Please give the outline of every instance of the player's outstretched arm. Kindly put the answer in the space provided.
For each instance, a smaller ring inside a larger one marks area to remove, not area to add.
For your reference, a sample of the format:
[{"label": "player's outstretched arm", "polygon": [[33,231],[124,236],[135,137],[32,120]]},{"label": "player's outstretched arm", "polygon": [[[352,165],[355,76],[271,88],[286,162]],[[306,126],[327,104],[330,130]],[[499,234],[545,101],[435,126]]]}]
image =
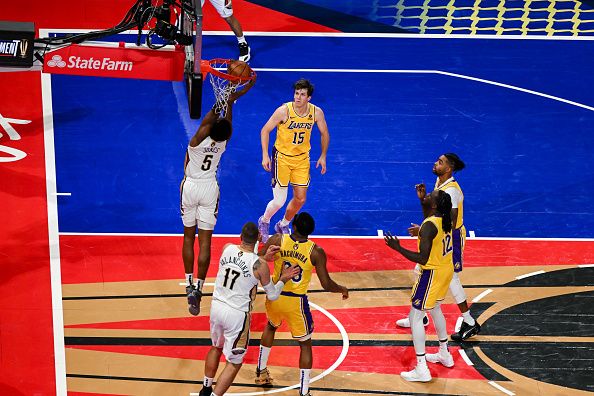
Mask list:
[{"label": "player's outstretched arm", "polygon": [[225,114],[225,118],[231,122],[232,120],[232,111],[233,105],[235,102],[237,100],[251,89],[255,83],[256,80],[254,79],[244,86],[241,90],[231,93],[227,102],[227,105]]},{"label": "player's outstretched arm", "polygon": [[326,158],[330,140],[330,137],[327,124],[322,109],[316,106],[315,113],[316,123],[320,132],[321,136],[321,154],[316,164],[316,168],[321,167],[321,174],[326,174]]},{"label": "player's outstretched arm", "polygon": [[192,138],[189,143],[191,147],[195,147],[199,145],[205,138],[209,136],[210,130],[218,117],[218,113],[216,113],[213,107],[203,118],[196,132]]},{"label": "player's outstretched arm", "polygon": [[313,250],[311,256],[311,260],[316,269],[316,273],[324,290],[335,293],[341,293],[343,299],[347,299],[349,297],[349,293],[347,288],[343,286],[338,284],[333,280],[331,278],[327,270],[327,258],[324,250],[320,247],[316,245]]},{"label": "player's outstretched arm", "polygon": [[263,168],[267,171],[271,172],[271,162],[269,154],[269,146],[270,134],[275,127],[279,124],[286,121],[288,117],[288,111],[287,106],[283,105],[278,108],[275,111],[266,123],[261,130],[262,163]]},{"label": "player's outstretched arm", "polygon": [[273,285],[270,278],[270,273],[267,262],[261,256],[258,261],[254,266],[254,275],[261,283],[267,296],[268,300],[273,301],[279,297],[286,282],[293,277],[297,276],[299,273],[299,266],[294,266],[283,268],[278,282]]},{"label": "player's outstretched arm", "polygon": [[431,250],[433,240],[437,235],[437,229],[433,223],[429,222],[423,224],[419,232],[420,241],[419,252],[415,252],[404,248],[400,245],[400,242],[397,237],[393,236],[390,232],[385,232],[384,240],[387,246],[398,252],[410,261],[423,265],[427,263]]}]

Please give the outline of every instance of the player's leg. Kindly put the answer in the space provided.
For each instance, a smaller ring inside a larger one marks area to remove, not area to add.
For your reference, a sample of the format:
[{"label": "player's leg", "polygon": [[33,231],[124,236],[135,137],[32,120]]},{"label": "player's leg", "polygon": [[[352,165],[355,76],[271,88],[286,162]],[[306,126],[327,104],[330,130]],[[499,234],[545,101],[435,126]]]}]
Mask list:
[{"label": "player's leg", "polygon": [[215,396],[222,396],[229,389],[236,377],[239,371],[242,366],[242,363],[235,363],[227,362],[225,367],[220,375],[217,379],[216,386],[212,395]]},{"label": "player's leg", "polygon": [[273,148],[272,153],[271,167],[273,198],[267,205],[265,212],[258,220],[258,225],[259,231],[262,236],[262,242],[267,242],[269,235],[269,228],[271,219],[286,202],[291,171],[288,163],[283,155]]},{"label": "player's leg", "polygon": [[225,332],[226,308],[221,302],[213,301],[210,311],[210,330],[212,345],[205,360],[205,366],[203,383],[203,387],[200,392],[200,396],[210,396],[212,393],[212,388],[215,376],[219,366],[220,359],[225,343]]},{"label": "player's leg", "polygon": [[223,17],[235,35],[238,41],[239,53],[239,60],[242,61],[247,62],[251,59],[250,48],[244,36],[241,24],[233,14],[232,1],[230,0],[210,0],[212,4],[222,18]]},{"label": "player's leg", "polygon": [[311,337],[303,341],[299,340],[300,352],[299,366],[300,370],[300,395],[309,395],[309,388],[310,376],[313,360],[312,344]]},{"label": "player's leg", "polygon": [[204,374],[203,387],[200,392],[199,396],[210,396],[212,393],[212,388],[215,376],[218,369],[219,364],[222,353],[222,348],[212,346],[207,355],[205,362],[205,369]]},{"label": "player's leg", "polygon": [[426,339],[425,330],[423,323],[424,312],[416,308],[412,307],[409,314],[409,318],[411,325],[411,330],[416,357],[416,365],[414,369],[410,371],[402,372],[400,374],[403,379],[414,382],[426,382],[431,380],[431,376],[426,362],[425,343]]},{"label": "player's leg", "polygon": [[462,315],[463,319],[462,323],[458,332],[451,335],[452,340],[457,341],[462,341],[479,333],[480,331],[480,325],[472,316],[469,309],[466,295],[460,280],[459,275],[462,271],[463,267],[463,253],[465,242],[465,237],[466,231],[464,226],[452,231],[453,252],[454,274],[449,289]]},{"label": "player's leg", "polygon": [[193,315],[197,315],[199,311],[199,304],[198,297],[199,293],[194,286],[193,278],[195,254],[194,249],[198,215],[199,189],[195,183],[189,182],[184,179],[180,187],[180,191],[181,201],[180,205],[182,220],[184,227],[184,236],[182,250],[182,256],[184,264],[186,283],[186,292],[189,312]]},{"label": "player's leg", "polygon": [[[408,318],[408,316],[404,318],[396,321],[397,326],[404,328],[411,328],[409,316]],[[414,278],[418,277],[419,274],[420,276],[421,268],[419,264],[418,263],[413,270]],[[425,311],[425,315],[423,319],[423,323],[425,327],[429,325],[429,317]]]},{"label": "player's leg", "polygon": [[447,367],[454,367],[454,361],[448,347],[448,337],[445,318],[441,309],[441,304],[439,301],[434,308],[430,310],[434,323],[439,342],[439,349],[438,353],[426,355],[426,360],[433,363],[440,363]]},{"label": "player's leg", "polygon": [[273,384],[273,380],[267,367],[268,360],[274,340],[277,327],[273,326],[269,321],[263,331],[260,343],[258,361],[256,371],[256,375],[255,384],[262,386],[270,386]]},{"label": "player's leg", "polygon": [[291,159],[291,167],[290,182],[293,186],[293,197],[287,206],[285,214],[283,218],[275,227],[275,231],[283,233],[289,233],[289,225],[295,215],[302,208],[306,201],[307,189],[310,183],[310,164],[308,155],[303,158]]}]

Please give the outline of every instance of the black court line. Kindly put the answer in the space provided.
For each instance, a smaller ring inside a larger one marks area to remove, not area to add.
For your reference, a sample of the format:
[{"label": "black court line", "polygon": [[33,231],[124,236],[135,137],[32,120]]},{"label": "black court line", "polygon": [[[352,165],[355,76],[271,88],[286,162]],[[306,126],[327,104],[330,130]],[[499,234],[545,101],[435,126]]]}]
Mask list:
[{"label": "black court line", "polygon": [[[156,294],[134,295],[120,295],[98,296],[79,296],[63,297],[63,301],[88,300],[124,299],[158,298],[172,298],[187,297],[187,294],[174,293],[176,294]],[[350,288],[348,292],[361,292],[384,291],[410,291],[412,287],[413,286],[389,287]],[[497,285],[469,285],[465,286],[466,289],[479,288],[483,288],[487,289],[490,288],[511,287],[516,288],[527,287],[522,285],[513,285],[499,284]],[[310,290],[307,294],[326,293],[326,290]],[[203,293],[203,296],[212,296],[212,293]],[[263,295],[266,293],[260,291],[256,294]],[[538,286],[529,286],[532,287],[540,287]],[[544,285],[542,287],[550,287]]]},{"label": "black court line", "polygon": [[[194,380],[170,379],[158,378],[136,377],[106,376],[85,374],[66,374],[66,377],[73,378],[108,380],[130,381],[145,382],[157,382],[168,383],[185,384],[202,385],[202,381]],[[433,394],[409,392],[386,391],[378,390],[349,389],[339,388],[333,388],[311,387],[310,390],[317,391],[366,394],[391,395],[416,395],[439,396],[455,396],[452,394]],[[264,390],[285,388],[286,386],[275,385],[264,388],[256,384],[244,383],[235,383],[232,385],[253,388],[259,388]]]}]

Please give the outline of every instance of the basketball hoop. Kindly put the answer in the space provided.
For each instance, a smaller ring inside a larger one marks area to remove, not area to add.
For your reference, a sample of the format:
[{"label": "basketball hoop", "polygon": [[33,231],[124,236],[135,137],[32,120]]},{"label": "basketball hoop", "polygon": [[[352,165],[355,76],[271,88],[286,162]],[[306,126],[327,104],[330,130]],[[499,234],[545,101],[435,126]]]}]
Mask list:
[{"label": "basketball hoop", "polygon": [[228,68],[231,63],[236,61],[229,59],[216,58],[211,60],[202,60],[200,65],[203,76],[208,75],[213,88],[216,101],[214,106],[215,111],[219,113],[221,117],[225,117],[226,110],[230,95],[251,82],[256,79],[256,74],[248,65],[246,71],[250,73],[241,76],[229,74]]}]

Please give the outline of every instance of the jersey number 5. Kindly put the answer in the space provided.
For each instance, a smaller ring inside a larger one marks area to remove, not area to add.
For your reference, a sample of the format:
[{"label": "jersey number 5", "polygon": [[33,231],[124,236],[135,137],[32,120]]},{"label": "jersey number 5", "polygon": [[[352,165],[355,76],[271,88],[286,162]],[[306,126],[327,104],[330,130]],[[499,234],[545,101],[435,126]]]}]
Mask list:
[{"label": "jersey number 5", "polygon": [[210,168],[212,164],[212,161],[213,155],[209,154],[207,155],[205,155],[201,169],[204,171],[208,171]]},{"label": "jersey number 5", "polygon": [[[291,279],[294,283],[298,283],[301,281],[302,277],[302,269],[299,265],[298,267],[299,269],[299,273]],[[289,268],[292,266],[290,262],[286,261],[283,262],[285,268]]]},{"label": "jersey number 5", "polygon": [[226,287],[229,280],[231,273],[232,278],[229,286],[227,287],[232,291],[236,281],[239,277],[240,276],[240,272],[226,268],[225,276],[224,279],[223,286]]}]

